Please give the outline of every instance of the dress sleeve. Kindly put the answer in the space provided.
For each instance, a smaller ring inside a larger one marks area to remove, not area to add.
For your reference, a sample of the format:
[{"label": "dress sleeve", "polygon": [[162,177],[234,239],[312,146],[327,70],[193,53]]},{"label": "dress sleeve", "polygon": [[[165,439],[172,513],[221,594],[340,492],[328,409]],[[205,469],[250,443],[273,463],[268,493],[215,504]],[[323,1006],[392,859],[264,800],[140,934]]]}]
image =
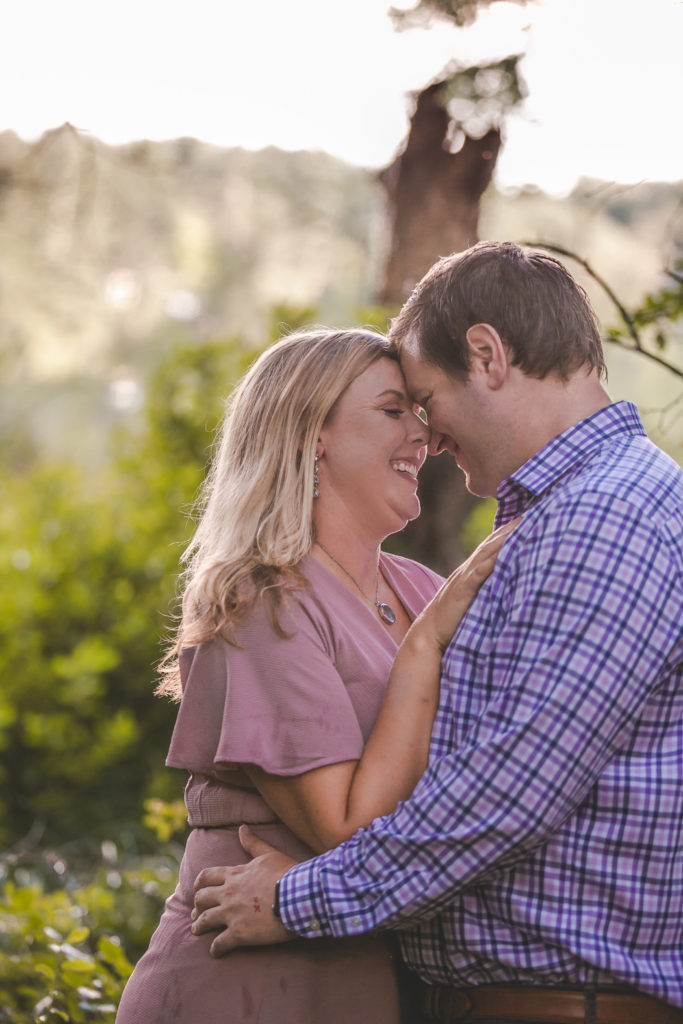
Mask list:
[{"label": "dress sleeve", "polygon": [[347,689],[334,664],[333,636],[324,618],[306,598],[299,602],[290,599],[289,608],[279,616],[288,637],[278,636],[263,605],[257,605],[237,634],[238,647],[218,639],[184,651],[180,657],[183,694],[166,764],[192,771],[206,772],[239,764],[253,764],[274,775],[295,775],[321,766],[360,758],[364,741]]}]

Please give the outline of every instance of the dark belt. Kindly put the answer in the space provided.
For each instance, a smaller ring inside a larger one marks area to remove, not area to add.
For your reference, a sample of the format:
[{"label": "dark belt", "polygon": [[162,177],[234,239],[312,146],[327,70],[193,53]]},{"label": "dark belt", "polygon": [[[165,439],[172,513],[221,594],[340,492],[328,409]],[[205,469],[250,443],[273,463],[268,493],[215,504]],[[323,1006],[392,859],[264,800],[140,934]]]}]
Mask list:
[{"label": "dark belt", "polygon": [[423,985],[420,999],[420,1010],[426,1017],[442,1023],[480,1021],[520,1021],[543,1024],[683,1024],[683,1010],[644,994],[553,988],[540,988],[517,986],[485,986],[470,988],[454,988],[438,984],[433,986]]}]

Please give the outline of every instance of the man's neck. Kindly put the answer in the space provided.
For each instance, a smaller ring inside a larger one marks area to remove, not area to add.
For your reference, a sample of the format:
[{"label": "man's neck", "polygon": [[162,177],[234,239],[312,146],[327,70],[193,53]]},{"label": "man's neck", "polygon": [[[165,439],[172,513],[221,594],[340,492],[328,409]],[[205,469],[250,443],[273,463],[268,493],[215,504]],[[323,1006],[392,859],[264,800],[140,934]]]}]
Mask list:
[{"label": "man's neck", "polygon": [[612,401],[596,374],[589,375],[576,374],[567,381],[556,379],[535,380],[527,378],[517,397],[517,408],[513,412],[511,420],[514,433],[514,456],[515,466],[510,465],[505,477],[518,469],[556,437],[578,423],[610,405]]}]

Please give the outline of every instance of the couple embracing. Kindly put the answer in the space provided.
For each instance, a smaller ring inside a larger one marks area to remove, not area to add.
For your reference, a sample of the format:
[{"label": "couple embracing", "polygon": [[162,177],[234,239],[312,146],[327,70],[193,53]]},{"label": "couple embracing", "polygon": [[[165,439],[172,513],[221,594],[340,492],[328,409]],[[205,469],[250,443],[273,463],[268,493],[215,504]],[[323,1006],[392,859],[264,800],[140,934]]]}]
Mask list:
[{"label": "couple embracing", "polygon": [[[585,293],[557,260],[507,243],[482,243],[438,262],[416,288],[385,338],[367,331],[309,331],[288,336],[259,357],[231,397],[188,561],[182,621],[161,689],[181,699],[167,764],[190,771],[186,794],[190,834],[176,891],[122,998],[117,1024],[391,1024],[442,1021],[669,1024],[683,1020],[683,472],[646,437],[635,407],[608,397],[598,325]],[[381,541],[418,515],[417,475],[427,453],[453,454],[473,493],[498,498],[497,529],[446,582],[422,565],[381,551]]]}]

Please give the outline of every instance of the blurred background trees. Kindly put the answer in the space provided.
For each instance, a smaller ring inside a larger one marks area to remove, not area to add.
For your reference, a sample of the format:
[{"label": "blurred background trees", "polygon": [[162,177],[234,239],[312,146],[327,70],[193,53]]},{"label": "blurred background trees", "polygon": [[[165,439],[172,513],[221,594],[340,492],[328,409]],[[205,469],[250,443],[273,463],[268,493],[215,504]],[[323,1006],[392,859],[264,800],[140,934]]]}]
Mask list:
[{"label": "blurred background trees", "polygon": [[191,525],[186,514],[201,482],[214,427],[220,419],[225,393],[246,367],[249,356],[235,340],[175,349],[149,377],[143,415],[135,429],[120,428],[112,437],[113,457],[94,470],[67,463],[38,463],[28,471],[13,474],[2,507],[2,603],[3,643],[0,653],[0,671],[5,682],[0,699],[0,841],[8,844],[38,826],[50,841],[70,840],[83,833],[84,815],[90,834],[100,838],[110,836],[112,823],[137,819],[145,796],[180,795],[172,773],[163,772],[161,753],[168,739],[173,713],[164,702],[149,699],[161,639],[171,626],[178,561]]},{"label": "blurred background trees", "polygon": [[178,560],[191,525],[187,515],[202,478],[214,429],[220,418],[226,393],[244,370],[251,356],[238,341],[174,347],[147,379],[144,408],[135,426],[119,427],[109,439],[109,453],[96,468],[38,458],[10,475],[2,507],[0,615],[2,622],[0,720],[0,882],[4,882],[0,899],[0,1022],[111,1020],[123,985],[157,921],[163,899],[174,889],[181,848],[172,841],[185,831],[181,774],[162,768],[174,715],[173,707],[152,697],[154,667],[172,620]]}]

